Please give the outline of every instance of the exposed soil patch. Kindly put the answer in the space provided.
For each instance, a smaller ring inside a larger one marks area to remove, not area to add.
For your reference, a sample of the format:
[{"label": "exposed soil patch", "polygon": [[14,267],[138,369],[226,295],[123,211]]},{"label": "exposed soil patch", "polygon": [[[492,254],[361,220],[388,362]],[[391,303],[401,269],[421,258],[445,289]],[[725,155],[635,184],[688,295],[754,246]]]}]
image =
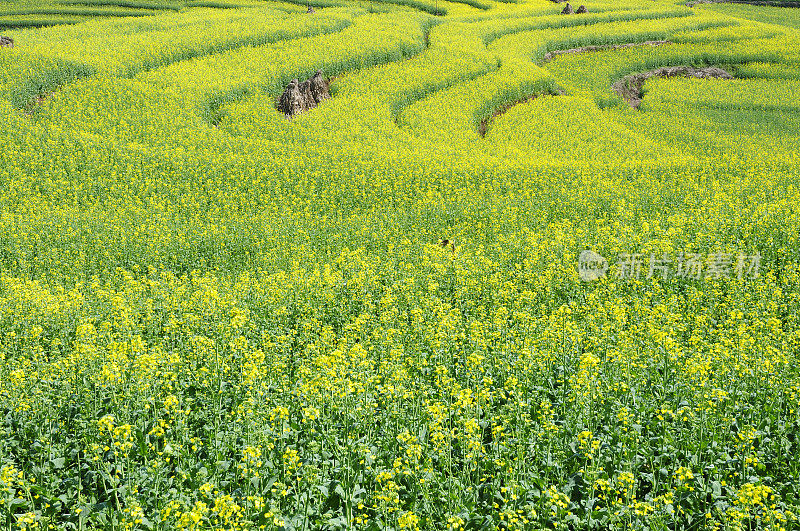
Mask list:
[{"label": "exposed soil patch", "polygon": [[281,96],[278,103],[278,110],[284,114],[288,120],[289,119],[308,110],[315,108],[322,101],[331,97],[329,88],[330,84],[330,80],[324,79],[321,71],[317,71],[312,77],[301,82],[297,78],[291,81],[284,92]]},{"label": "exposed soil patch", "polygon": [[485,137],[487,131],[490,123],[498,117],[505,113],[514,106],[529,102],[538,97],[545,95],[563,95],[566,93],[560,88],[554,91],[534,94],[513,102],[507,104],[500,108],[495,110],[492,115],[482,120],[478,128],[478,132],[481,137]]},{"label": "exposed soil patch", "polygon": [[546,53],[543,59],[543,62],[547,62],[559,55],[584,53],[588,52],[621,49],[639,46],[656,46],[670,43],[670,41],[662,40],[664,41],[648,41],[637,43],[628,43],[612,45],[593,45],[570,49],[560,50],[556,50]]},{"label": "exposed soil patch", "polygon": [[698,4],[719,3],[725,3],[746,4],[759,6],[782,7],[787,7],[800,8],[800,2],[796,0],[718,0],[694,0],[684,4],[689,7],[693,7]]},{"label": "exposed soil patch", "polygon": [[49,99],[55,97],[56,91],[51,91],[39,95],[32,99],[28,103],[23,110],[24,114],[29,117],[33,116],[38,109]]},{"label": "exposed soil patch", "polygon": [[681,65],[677,66],[663,67],[646,72],[631,74],[622,78],[612,85],[613,90],[629,103],[631,107],[638,108],[642,99],[642,87],[645,81],[652,77],[685,77],[702,78],[733,79],[732,75],[724,69],[717,67],[713,67],[696,68],[691,66]]},{"label": "exposed soil patch", "polygon": [[0,36],[0,47],[3,47],[14,48],[14,42],[12,38],[7,36]]}]

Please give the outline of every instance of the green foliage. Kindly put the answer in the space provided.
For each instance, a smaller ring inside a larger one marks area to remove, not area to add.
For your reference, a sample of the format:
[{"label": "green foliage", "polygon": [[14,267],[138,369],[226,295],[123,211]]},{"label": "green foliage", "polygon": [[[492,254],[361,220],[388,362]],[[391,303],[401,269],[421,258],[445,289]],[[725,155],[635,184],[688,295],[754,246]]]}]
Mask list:
[{"label": "green foliage", "polygon": [[[149,17],[99,17],[69,26],[11,29],[15,48],[0,48],[0,525],[9,529],[261,529],[288,530],[793,529],[799,525],[800,311],[798,144],[800,137],[800,36],[785,11],[765,11],[758,22],[723,8],[625,0],[589,2],[589,15],[562,16],[558,5],[539,2],[414,2],[343,2],[306,14],[303,2],[95,1],[87,8],[159,10]],[[650,78],[638,111],[631,108],[610,87],[627,74],[683,64],[725,66],[737,79]],[[334,96],[288,121],[274,106],[290,79],[312,76],[321,68]],[[686,252],[702,256],[700,277],[652,274],[650,261]],[[608,276],[582,283],[575,262],[586,248],[610,259]],[[639,256],[639,275],[626,275],[619,265],[627,252]],[[760,269],[736,272],[737,261],[757,257]],[[583,46],[607,47],[551,56],[545,54]],[[49,20],[47,16],[14,14],[7,20]],[[712,267],[727,259],[727,274],[714,275]]]}]

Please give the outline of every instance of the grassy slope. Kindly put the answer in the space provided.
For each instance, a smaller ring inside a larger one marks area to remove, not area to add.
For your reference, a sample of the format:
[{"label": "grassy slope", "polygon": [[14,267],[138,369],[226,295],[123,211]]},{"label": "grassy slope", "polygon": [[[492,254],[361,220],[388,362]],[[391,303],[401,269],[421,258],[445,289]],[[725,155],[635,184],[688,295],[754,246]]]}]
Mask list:
[{"label": "grassy slope", "polygon": [[800,9],[784,7],[776,7],[758,6],[731,4],[704,4],[696,7],[698,8],[711,10],[715,12],[750,20],[800,29]]}]

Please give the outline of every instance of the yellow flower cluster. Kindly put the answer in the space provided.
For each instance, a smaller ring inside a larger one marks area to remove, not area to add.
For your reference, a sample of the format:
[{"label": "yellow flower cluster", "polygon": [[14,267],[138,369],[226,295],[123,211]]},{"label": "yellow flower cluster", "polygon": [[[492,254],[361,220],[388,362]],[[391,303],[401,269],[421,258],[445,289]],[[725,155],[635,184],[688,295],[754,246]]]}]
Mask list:
[{"label": "yellow flower cluster", "polygon": [[[97,19],[76,25],[9,30],[18,46],[0,49],[0,404],[0,522],[9,529],[474,529],[688,528],[705,518],[708,529],[790,528],[796,524],[798,469],[791,457],[800,433],[800,306],[798,146],[800,130],[800,32],[796,16],[767,6],[679,6],[670,1],[596,0],[583,15],[560,15],[561,6],[545,2],[316,1],[316,14],[295,3],[242,0],[243,8],[185,7],[139,18]],[[687,256],[759,256],[759,274],[668,278],[646,273],[662,255],[675,266]],[[274,107],[287,82],[320,69],[331,83],[332,99],[289,121]],[[680,64],[725,67],[736,79],[657,78],[644,81],[639,109],[631,109],[611,85],[629,75]],[[588,249],[610,263],[605,277],[583,283],[576,261]],[[639,275],[619,274],[623,256],[641,256]]]}]

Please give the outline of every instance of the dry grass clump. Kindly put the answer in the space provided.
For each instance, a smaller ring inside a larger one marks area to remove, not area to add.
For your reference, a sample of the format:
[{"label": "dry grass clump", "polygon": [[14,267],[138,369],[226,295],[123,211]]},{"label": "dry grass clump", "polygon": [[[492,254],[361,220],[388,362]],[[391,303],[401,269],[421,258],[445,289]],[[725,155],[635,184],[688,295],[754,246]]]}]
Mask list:
[{"label": "dry grass clump", "polygon": [[291,81],[284,92],[281,96],[278,103],[278,110],[282,112],[287,118],[291,118],[296,115],[316,107],[322,100],[330,98],[329,83],[323,77],[322,72],[318,70],[312,77],[300,82],[297,78]]}]

